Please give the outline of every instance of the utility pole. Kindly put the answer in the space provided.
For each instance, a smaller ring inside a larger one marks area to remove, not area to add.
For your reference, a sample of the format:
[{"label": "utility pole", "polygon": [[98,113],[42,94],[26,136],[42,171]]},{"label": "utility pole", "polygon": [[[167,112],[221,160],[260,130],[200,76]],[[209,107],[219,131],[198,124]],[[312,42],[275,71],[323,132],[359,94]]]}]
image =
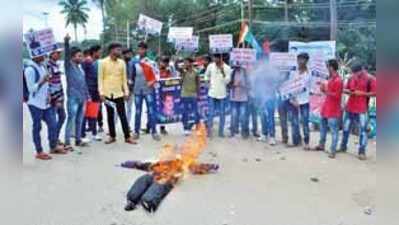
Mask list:
[{"label": "utility pole", "polygon": [[289,28],[288,26],[289,22],[288,11],[288,0],[285,0],[284,3],[284,25],[283,32],[284,30],[283,35],[284,39],[287,39],[288,41],[288,35],[289,37],[288,32]]},{"label": "utility pole", "polygon": [[336,40],[337,26],[337,11],[336,0],[330,0],[330,40]]},{"label": "utility pole", "polygon": [[127,37],[126,41],[127,39],[126,44],[127,48],[130,48],[130,22],[131,21],[127,20],[126,25],[126,31]]}]

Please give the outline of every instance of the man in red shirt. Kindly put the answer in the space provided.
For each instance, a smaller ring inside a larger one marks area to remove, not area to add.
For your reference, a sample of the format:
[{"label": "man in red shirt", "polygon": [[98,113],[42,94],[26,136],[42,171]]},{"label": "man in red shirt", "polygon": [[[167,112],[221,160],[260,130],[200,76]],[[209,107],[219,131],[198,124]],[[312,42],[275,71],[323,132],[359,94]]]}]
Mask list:
[{"label": "man in red shirt", "polygon": [[352,75],[345,86],[344,93],[350,95],[346,107],[345,112],[343,138],[341,144],[340,151],[346,152],[347,150],[348,141],[351,129],[353,125],[358,124],[360,128],[359,159],[364,161],[366,158],[366,149],[368,140],[367,133],[367,126],[368,120],[367,115],[369,98],[375,96],[376,96],[376,79],[368,74],[365,70],[362,65],[356,65],[352,67]]},{"label": "man in red shirt", "polygon": [[336,59],[332,59],[328,61],[327,65],[329,73],[329,81],[325,84],[321,85],[321,90],[326,96],[324,103],[321,110],[321,119],[320,138],[319,145],[314,149],[317,151],[325,151],[325,146],[328,128],[329,127],[331,131],[332,140],[329,157],[331,158],[335,158],[337,143],[338,145],[339,127],[339,119],[342,114],[341,105],[341,101],[343,88],[343,84],[342,80],[340,76],[337,72],[338,68],[338,63]]}]

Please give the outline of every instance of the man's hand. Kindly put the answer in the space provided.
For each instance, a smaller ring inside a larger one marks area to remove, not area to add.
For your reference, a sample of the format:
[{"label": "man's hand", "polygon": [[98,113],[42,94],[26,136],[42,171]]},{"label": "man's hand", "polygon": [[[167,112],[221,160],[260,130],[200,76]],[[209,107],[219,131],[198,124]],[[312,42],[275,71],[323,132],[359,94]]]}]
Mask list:
[{"label": "man's hand", "polygon": [[43,84],[48,82],[50,79],[50,74],[48,74],[44,76],[40,82],[40,85],[44,85]]},{"label": "man's hand", "polygon": [[358,96],[365,96],[366,95],[365,92],[359,91],[360,90],[355,90],[353,93],[353,95]]},{"label": "man's hand", "polygon": [[105,102],[106,99],[104,95],[101,95],[100,98],[101,102]]},{"label": "man's hand", "polygon": [[129,99],[129,95],[124,94],[126,95],[123,96],[125,101],[127,101]]}]

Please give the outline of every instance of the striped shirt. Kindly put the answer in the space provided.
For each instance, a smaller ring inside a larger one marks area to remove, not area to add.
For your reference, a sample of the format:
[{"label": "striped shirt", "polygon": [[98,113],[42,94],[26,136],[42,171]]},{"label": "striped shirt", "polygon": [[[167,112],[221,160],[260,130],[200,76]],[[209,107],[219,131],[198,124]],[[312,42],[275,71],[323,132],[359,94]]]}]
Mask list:
[{"label": "striped shirt", "polygon": [[55,104],[59,103],[63,104],[64,100],[64,93],[62,84],[61,79],[61,74],[60,65],[52,60],[47,61],[47,67],[48,71],[50,74],[49,87],[51,98],[51,104],[53,105],[57,105]]}]

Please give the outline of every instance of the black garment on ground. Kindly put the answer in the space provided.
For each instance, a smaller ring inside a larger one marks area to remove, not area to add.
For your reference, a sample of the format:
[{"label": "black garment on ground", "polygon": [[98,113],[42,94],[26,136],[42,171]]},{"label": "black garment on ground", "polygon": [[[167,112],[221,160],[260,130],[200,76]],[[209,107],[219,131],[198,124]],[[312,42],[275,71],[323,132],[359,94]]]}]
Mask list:
[{"label": "black garment on ground", "polygon": [[[107,100],[115,103],[118,115],[120,119],[125,139],[129,138],[130,136],[130,130],[126,115],[125,104],[124,97],[119,97],[121,98],[109,99],[111,98],[106,98]],[[110,135],[111,139],[116,137],[115,124],[114,115],[114,111],[113,107],[106,104],[105,103],[107,114],[107,119],[109,130]]]}]

